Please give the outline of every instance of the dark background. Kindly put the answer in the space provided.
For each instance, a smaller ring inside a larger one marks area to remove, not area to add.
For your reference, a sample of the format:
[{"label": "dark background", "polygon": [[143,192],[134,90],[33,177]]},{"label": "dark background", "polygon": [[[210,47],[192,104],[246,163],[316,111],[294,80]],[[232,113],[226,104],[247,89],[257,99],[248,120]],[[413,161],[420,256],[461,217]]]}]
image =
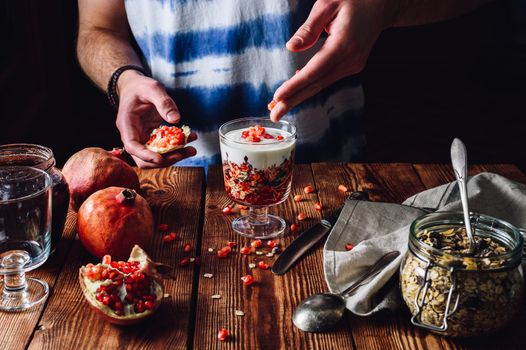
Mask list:
[{"label": "dark background", "polygon": [[[471,163],[514,163],[526,170],[523,142],[526,110],[526,0],[505,0],[492,3],[470,14],[442,23],[418,27],[390,29],[382,34],[373,51],[362,77],[366,100],[368,149],[366,161],[371,162],[449,162],[449,146],[453,137],[458,136],[467,144]],[[2,36],[0,50],[0,144],[15,142],[39,143],[53,148],[60,166],[74,152],[88,146],[111,147],[121,145],[114,122],[115,114],[108,105],[105,95],[94,87],[81,71],[75,58],[75,41],[77,14],[76,1],[0,0],[0,32]]]}]

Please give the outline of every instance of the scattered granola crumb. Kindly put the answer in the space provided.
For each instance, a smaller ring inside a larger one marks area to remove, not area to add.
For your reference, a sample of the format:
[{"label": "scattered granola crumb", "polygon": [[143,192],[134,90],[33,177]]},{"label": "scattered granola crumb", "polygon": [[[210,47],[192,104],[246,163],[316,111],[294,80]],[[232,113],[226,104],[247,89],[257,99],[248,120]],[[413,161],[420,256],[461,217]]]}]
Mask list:
[{"label": "scattered granola crumb", "polygon": [[256,266],[256,264],[254,263],[249,263],[248,266],[250,269],[254,269]]},{"label": "scattered granola crumb", "polygon": [[239,310],[235,310],[235,315],[238,316],[244,316],[245,314],[243,311]]},{"label": "scattered granola crumb", "polygon": [[208,278],[212,278],[213,276],[213,274],[209,273],[205,273],[203,276],[203,277]]},{"label": "scattered granola crumb", "polygon": [[214,294],[216,295],[212,295],[211,298],[214,299],[221,299],[221,295],[219,294]]}]

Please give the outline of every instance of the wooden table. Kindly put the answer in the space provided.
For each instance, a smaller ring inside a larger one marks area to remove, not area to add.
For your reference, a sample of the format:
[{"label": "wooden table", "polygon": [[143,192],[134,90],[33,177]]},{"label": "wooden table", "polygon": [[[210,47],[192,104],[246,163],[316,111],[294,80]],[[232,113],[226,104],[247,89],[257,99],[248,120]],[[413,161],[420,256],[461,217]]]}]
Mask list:
[{"label": "wooden table", "polygon": [[[139,171],[143,189],[158,223],[166,223],[177,232],[180,238],[171,244],[162,244],[162,233],[157,233],[149,251],[156,260],[175,265],[175,278],[166,281],[166,291],[170,296],[154,317],[145,323],[128,328],[117,327],[104,322],[90,309],[84,300],[77,280],[78,266],[93,261],[75,237],[75,214],[69,215],[63,239],[57,251],[45,265],[31,274],[48,281],[52,292],[46,304],[24,313],[0,313],[0,349],[130,349],[134,348],[261,349],[521,349],[526,343],[526,316],[522,315],[510,328],[492,336],[466,340],[448,339],[411,327],[406,309],[393,314],[386,312],[365,318],[348,314],[333,332],[319,334],[302,333],[292,325],[291,316],[294,307],[310,294],[327,290],[322,269],[322,244],[318,245],[304,260],[285,276],[275,276],[269,271],[248,268],[248,264],[257,257],[235,253],[226,259],[217,259],[207,248],[221,248],[229,241],[235,241],[242,246],[249,242],[234,233],[229,226],[235,215],[224,216],[220,210],[230,203],[225,194],[220,167],[212,167],[206,185],[203,170],[199,168],[177,168]],[[345,184],[352,190],[366,190],[374,201],[398,202],[418,192],[453,180],[452,169],[445,165],[393,164],[313,164],[296,166],[292,194],[303,193],[301,189],[310,184],[316,187],[316,192],[305,196],[304,202],[296,203],[291,198],[273,210],[291,223],[299,212],[306,212],[309,218],[298,225],[302,231],[341,205],[345,196],[337,190],[338,184]],[[526,184],[526,177],[514,165],[471,166],[470,175],[487,170]],[[187,256],[181,247],[189,242],[202,260],[202,265],[177,266],[180,259]],[[233,337],[227,342],[219,342],[216,337],[220,327],[229,329]],[[249,287],[243,286],[239,277],[252,273],[257,282]],[[285,247],[294,237],[288,234],[278,242]],[[321,213],[312,208],[319,200],[325,205]],[[235,310],[245,311],[244,317],[234,315]],[[205,272],[215,276],[210,279],[202,277]],[[212,294],[220,294],[222,299],[211,299]]]}]

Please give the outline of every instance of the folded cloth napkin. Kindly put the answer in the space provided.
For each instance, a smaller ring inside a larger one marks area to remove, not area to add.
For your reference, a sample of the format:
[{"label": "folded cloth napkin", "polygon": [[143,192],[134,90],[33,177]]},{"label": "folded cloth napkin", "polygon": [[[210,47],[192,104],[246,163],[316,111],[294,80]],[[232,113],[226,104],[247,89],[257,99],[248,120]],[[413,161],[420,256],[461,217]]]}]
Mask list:
[{"label": "folded cloth napkin", "polygon": [[[461,211],[462,207],[456,181],[417,194],[404,201],[402,205],[389,203],[372,202],[348,199],[324,246],[324,269],[326,281],[331,292],[337,293],[346,289],[366,269],[374,264],[381,256],[390,251],[398,250],[401,254],[380,273],[350,296],[346,298],[346,307],[355,314],[365,316],[384,309],[396,310],[401,300],[397,279],[392,277],[398,274],[400,264],[407,250],[409,228],[413,220],[423,215],[424,211],[414,207],[428,207],[443,211]],[[499,175],[491,173],[482,173],[470,178],[467,182],[470,210],[504,220],[518,227],[526,227],[526,186],[512,181]],[[348,242],[355,246],[351,251],[346,251],[345,246]]]}]

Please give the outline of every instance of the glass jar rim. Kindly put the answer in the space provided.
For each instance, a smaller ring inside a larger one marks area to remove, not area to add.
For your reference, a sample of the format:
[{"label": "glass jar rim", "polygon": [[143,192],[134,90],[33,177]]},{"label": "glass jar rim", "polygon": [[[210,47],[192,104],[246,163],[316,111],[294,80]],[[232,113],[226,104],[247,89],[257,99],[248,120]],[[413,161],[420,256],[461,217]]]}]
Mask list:
[{"label": "glass jar rim", "polygon": [[53,167],[56,163],[54,157],[53,151],[48,147],[36,144],[24,143],[14,143],[10,144],[6,144],[0,145],[0,159],[5,156],[8,151],[15,149],[23,149],[36,151],[33,153],[27,153],[27,155],[34,154],[32,155],[39,156],[43,160],[38,163],[30,166],[37,167],[44,164],[45,166],[42,167],[43,170],[48,170]]},{"label": "glass jar rim", "polygon": [[[467,255],[463,255],[447,252],[427,244],[420,240],[416,235],[420,230],[417,231],[417,225],[421,223],[424,219],[440,215],[450,215],[454,218],[458,216],[463,221],[463,212],[453,211],[439,211],[423,215],[413,221],[410,227],[409,248],[415,255],[419,255],[411,249],[413,245],[423,254],[429,261],[437,260],[432,256],[436,257],[440,256],[452,261],[468,258],[475,262],[481,261],[485,259],[493,260],[494,259],[502,259],[510,262],[506,266],[493,269],[486,269],[483,271],[490,271],[503,268],[514,267],[521,263],[522,254],[524,239],[519,229],[510,223],[506,221],[487,215],[481,214],[474,212],[470,212],[470,218],[476,217],[496,222],[513,232],[514,237],[510,237],[515,245],[510,251],[489,257],[476,257]],[[461,225],[461,221],[450,221],[443,224],[457,224]],[[465,271],[482,271],[478,269]],[[472,224],[473,228],[477,226]]]},{"label": "glass jar rim", "polygon": [[5,204],[10,204],[16,202],[25,201],[36,197],[47,191],[51,188],[52,184],[52,180],[50,175],[45,171],[41,169],[35,167],[27,166],[20,166],[0,166],[0,170],[11,169],[28,170],[33,171],[40,174],[36,176],[44,176],[45,180],[45,185],[37,191],[35,192],[21,197],[8,199],[0,199],[0,204],[4,205]]},{"label": "glass jar rim", "polygon": [[[296,139],[296,127],[291,123],[287,121],[281,120],[277,122],[273,122],[270,118],[258,117],[245,117],[228,121],[223,124],[219,127],[219,132],[220,138],[226,139],[229,142],[246,145],[263,146],[275,144],[284,143]],[[281,140],[270,141],[260,144],[251,142],[235,140],[235,139],[227,137],[223,130],[227,127],[233,124],[241,122],[247,122],[249,121],[259,121],[272,122],[273,124],[286,126],[291,128],[292,132],[290,132],[291,135],[287,136]]]}]

